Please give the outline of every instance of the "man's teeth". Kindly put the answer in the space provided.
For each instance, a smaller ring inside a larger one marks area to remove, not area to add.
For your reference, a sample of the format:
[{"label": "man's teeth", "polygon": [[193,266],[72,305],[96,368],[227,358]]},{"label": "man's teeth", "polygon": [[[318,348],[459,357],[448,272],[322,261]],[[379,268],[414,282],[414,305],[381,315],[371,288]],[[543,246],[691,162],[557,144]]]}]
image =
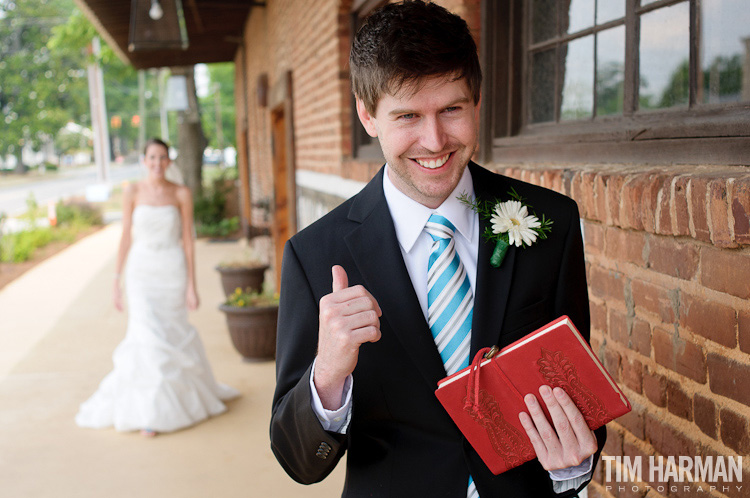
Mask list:
[{"label": "man's teeth", "polygon": [[415,159],[418,164],[424,167],[431,169],[435,169],[440,167],[445,164],[450,156],[450,153],[442,157],[427,160]]}]

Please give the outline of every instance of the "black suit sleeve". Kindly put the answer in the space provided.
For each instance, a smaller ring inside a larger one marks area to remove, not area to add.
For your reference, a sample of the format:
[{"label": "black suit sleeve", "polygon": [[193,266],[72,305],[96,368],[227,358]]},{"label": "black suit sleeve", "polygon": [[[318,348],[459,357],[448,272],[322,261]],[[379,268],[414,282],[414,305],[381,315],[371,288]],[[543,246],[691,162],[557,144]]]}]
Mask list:
[{"label": "black suit sleeve", "polygon": [[312,408],[310,384],[311,369],[317,348],[318,330],[318,303],[293,244],[290,240],[286,245],[283,258],[277,341],[277,383],[274,397],[270,433],[272,451],[286,472],[299,483],[308,484],[321,481],[333,470],[345,451],[347,436],[324,431]]}]

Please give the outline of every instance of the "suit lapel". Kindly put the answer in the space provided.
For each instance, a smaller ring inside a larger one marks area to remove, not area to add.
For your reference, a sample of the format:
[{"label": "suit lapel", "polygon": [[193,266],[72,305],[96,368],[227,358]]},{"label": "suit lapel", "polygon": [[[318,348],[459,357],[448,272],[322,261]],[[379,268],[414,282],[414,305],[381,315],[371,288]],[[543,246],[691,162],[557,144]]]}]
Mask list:
[{"label": "suit lapel", "polygon": [[344,239],[367,288],[377,299],[382,311],[381,323],[386,322],[388,326],[382,329],[390,329],[401,343],[430,386],[434,388],[439,380],[445,376],[444,368],[428,326],[424,318],[401,254],[392,219],[383,192],[382,182],[383,168],[365,188],[353,204],[348,218],[361,224],[344,237]]},{"label": "suit lapel", "polygon": [[[472,357],[481,348],[498,344],[503,323],[512,280],[516,248],[510,247],[500,268],[493,268],[490,264],[490,258],[494,249],[494,242],[486,242],[482,236],[487,226],[491,226],[489,220],[480,220],[479,224],[480,234],[478,252],[476,286],[472,327],[471,352]],[[480,199],[492,199],[496,197],[504,198],[506,194],[501,176],[495,175],[471,162],[469,166],[474,186],[476,197]]]}]

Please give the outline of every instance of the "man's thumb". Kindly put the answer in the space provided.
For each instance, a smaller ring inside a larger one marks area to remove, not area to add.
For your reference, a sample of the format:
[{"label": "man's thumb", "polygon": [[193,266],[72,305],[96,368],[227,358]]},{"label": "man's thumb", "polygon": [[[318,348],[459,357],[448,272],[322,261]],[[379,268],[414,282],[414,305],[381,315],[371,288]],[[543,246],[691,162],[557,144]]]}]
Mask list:
[{"label": "man's thumb", "polygon": [[348,288],[348,277],[346,272],[342,266],[338,265],[334,265],[332,268],[332,275],[333,281],[332,288],[333,292],[336,292]]}]

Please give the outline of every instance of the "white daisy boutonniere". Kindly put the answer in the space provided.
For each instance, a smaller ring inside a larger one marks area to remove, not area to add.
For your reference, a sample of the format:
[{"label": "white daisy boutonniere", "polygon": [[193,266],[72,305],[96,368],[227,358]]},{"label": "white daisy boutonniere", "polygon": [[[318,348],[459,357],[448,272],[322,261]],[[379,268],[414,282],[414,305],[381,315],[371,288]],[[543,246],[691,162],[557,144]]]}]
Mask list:
[{"label": "white daisy boutonniere", "polygon": [[551,230],[552,220],[546,219],[543,214],[540,220],[516,191],[512,189],[508,194],[512,199],[503,202],[497,199],[493,201],[481,201],[471,198],[465,193],[460,195],[458,199],[479,214],[481,218],[490,220],[490,226],[486,227],[483,237],[489,242],[495,240],[495,247],[489,263],[494,267],[499,268],[511,244],[517,247],[526,247],[531,245],[539,239],[546,239],[548,234]]}]

